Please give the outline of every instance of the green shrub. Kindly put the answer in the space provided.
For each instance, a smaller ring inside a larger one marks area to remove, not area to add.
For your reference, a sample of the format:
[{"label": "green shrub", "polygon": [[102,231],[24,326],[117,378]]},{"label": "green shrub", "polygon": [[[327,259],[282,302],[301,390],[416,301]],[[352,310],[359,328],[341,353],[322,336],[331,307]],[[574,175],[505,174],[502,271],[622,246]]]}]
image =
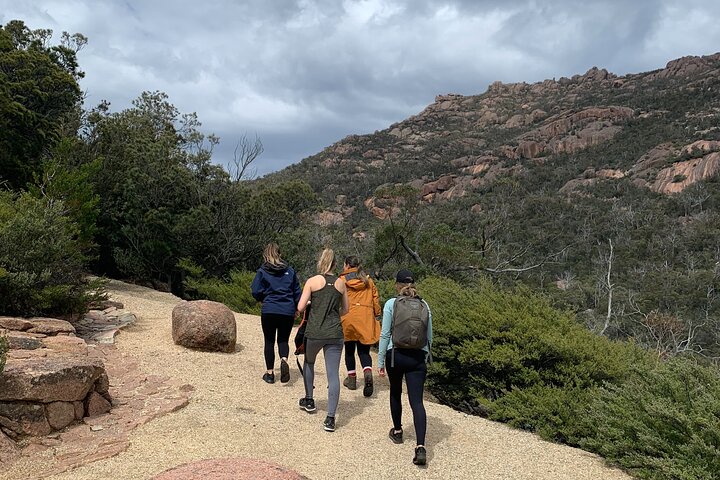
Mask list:
[{"label": "green shrub", "polygon": [[395,284],[395,280],[375,280],[376,287],[380,298],[381,306],[382,308],[387,300],[396,296]]},{"label": "green shrub", "polygon": [[0,313],[8,315],[32,315],[77,313],[85,310],[87,303],[102,296],[103,282],[99,280],[88,280],[85,274],[86,258],[78,241],[79,230],[76,223],[72,221],[62,201],[34,198],[28,193],[17,195],[5,192],[0,194]]},{"label": "green shrub", "polygon": [[539,432],[545,437],[562,441],[574,441],[577,437],[577,422],[590,399],[590,392],[605,382],[618,383],[625,377],[631,365],[647,361],[645,353],[631,344],[615,342],[593,334],[575,323],[569,314],[553,309],[546,300],[523,290],[502,290],[485,281],[472,288],[463,287],[451,280],[438,278],[426,278],[419,284],[420,293],[428,302],[433,313],[434,338],[433,357],[429,386],[432,392],[444,402],[456,408],[506,422],[518,427]]},{"label": "green shrub", "polygon": [[4,336],[0,336],[0,374],[1,374],[4,368],[6,361],[6,354],[8,350],[8,344],[7,340]]},{"label": "green shrub", "polygon": [[675,358],[652,369],[634,368],[628,379],[621,385],[608,385],[596,395],[586,416],[587,436],[579,443],[585,449],[596,452],[612,462],[620,465],[639,478],[695,480],[717,478],[720,471],[720,375],[716,367],[702,366],[689,359]]},{"label": "green shrub", "polygon": [[[198,275],[203,271],[195,269],[184,281],[187,295],[193,299],[206,299],[223,303],[235,312],[260,315],[261,305],[252,297],[250,287],[256,272],[242,271],[232,271],[227,280],[212,278],[204,278]],[[187,261],[183,261],[182,265],[187,271],[188,265]]]}]

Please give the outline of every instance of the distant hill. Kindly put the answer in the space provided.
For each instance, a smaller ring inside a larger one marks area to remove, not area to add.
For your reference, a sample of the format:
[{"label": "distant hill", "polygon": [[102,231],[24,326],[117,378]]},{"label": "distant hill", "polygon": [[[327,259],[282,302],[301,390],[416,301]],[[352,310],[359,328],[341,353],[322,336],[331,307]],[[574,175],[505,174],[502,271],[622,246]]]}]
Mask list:
[{"label": "distant hill", "polygon": [[416,270],[471,281],[478,275],[491,275],[502,283],[522,283],[552,296],[562,306],[571,307],[591,329],[611,335],[632,336],[672,352],[707,349],[720,353],[720,125],[720,53],[701,57],[685,57],[669,62],[663,70],[619,76],[595,67],[581,75],[536,83],[492,84],[483,95],[441,95],[420,113],[374,134],[352,135],[299,162],[259,181],[272,183],[291,178],[307,181],[323,201],[314,218],[313,242],[359,254],[372,271],[389,278],[394,268],[407,264]]},{"label": "distant hill", "polygon": [[419,189],[423,201],[428,203],[452,200],[484,188],[505,174],[518,174],[532,170],[534,166],[559,157],[577,163],[577,168],[562,171],[560,194],[570,194],[579,187],[598,182],[629,178],[637,185],[662,193],[675,193],[698,181],[712,177],[720,167],[720,54],[700,57],[685,57],[669,62],[664,69],[619,77],[595,66],[583,75],[536,83],[492,84],[484,94],[472,96],[441,95],[421,113],[369,135],[352,135],[268,178],[294,177],[306,180],[325,199],[327,210],[322,221],[339,222],[353,212],[346,205],[363,205],[378,218],[384,215],[373,196],[374,189],[388,183],[407,183]]}]

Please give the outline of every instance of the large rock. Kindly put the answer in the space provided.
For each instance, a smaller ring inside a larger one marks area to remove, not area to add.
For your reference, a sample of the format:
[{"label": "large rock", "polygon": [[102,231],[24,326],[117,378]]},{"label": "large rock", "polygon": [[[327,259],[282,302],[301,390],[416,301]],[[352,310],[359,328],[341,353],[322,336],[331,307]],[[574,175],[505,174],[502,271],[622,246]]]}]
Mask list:
[{"label": "large rock", "polygon": [[27,320],[33,325],[27,331],[31,333],[39,333],[48,335],[69,334],[74,334],[76,331],[72,324],[66,321],[52,318],[35,317]]},{"label": "large rock", "polygon": [[85,402],[86,412],[86,417],[92,417],[104,414],[111,410],[111,403],[101,395],[96,392],[92,392],[88,397]]},{"label": "large rock", "polygon": [[10,359],[0,377],[0,401],[22,401],[48,403],[58,401],[71,402],[84,399],[91,390],[97,380],[104,371],[102,360],[83,356],[49,356],[23,359]]},{"label": "large rock", "polygon": [[50,426],[55,430],[59,430],[71,424],[76,420],[75,407],[72,402],[52,402],[45,405],[45,409],[46,417]]},{"label": "large rock", "polygon": [[678,193],[693,184],[712,177],[720,172],[720,152],[715,152],[699,158],[692,159],[685,161],[677,162],[657,173],[656,179],[651,188],[653,191],[665,194],[671,194]]},{"label": "large rock", "polygon": [[0,316],[0,328],[9,329],[7,330],[23,331],[27,330],[33,327],[32,323],[26,320],[21,318]]},{"label": "large rock", "polygon": [[233,312],[227,307],[221,303],[204,300],[182,302],[173,309],[172,316],[172,335],[175,343],[189,348],[211,351],[234,352],[236,343],[236,325]]}]

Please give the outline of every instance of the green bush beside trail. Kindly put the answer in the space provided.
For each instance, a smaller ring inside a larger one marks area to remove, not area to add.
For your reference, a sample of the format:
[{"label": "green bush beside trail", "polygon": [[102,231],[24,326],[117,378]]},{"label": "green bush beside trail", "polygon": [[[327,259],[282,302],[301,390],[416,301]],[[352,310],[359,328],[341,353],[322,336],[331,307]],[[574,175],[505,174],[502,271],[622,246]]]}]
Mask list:
[{"label": "green bush beside trail", "polygon": [[675,358],[649,369],[633,368],[628,377],[621,385],[608,385],[594,396],[582,423],[586,425],[586,436],[579,441],[580,447],[598,454],[626,469],[639,478],[669,480],[674,479],[693,480],[720,478],[720,375],[716,367],[701,365],[689,358]]},{"label": "green bush beside trail", "polygon": [[78,239],[79,231],[63,201],[36,198],[27,193],[19,194],[4,192],[0,194],[0,311],[5,315],[32,315],[77,313],[85,311],[87,304],[102,294],[102,280],[88,280],[85,273],[87,258]]},{"label": "green bush beside trail", "polygon": [[441,401],[457,409],[481,415],[538,433],[544,438],[580,447],[598,454],[642,478],[663,479],[684,479],[717,478],[720,467],[720,375],[716,367],[699,365],[690,359],[678,358],[657,364],[656,357],[632,343],[612,341],[592,333],[573,321],[570,315],[552,308],[546,300],[523,289],[502,289],[484,281],[473,287],[464,287],[448,279],[426,278],[419,283],[419,291],[432,307],[434,329],[433,364],[430,370],[429,389]]},{"label": "green bush beside trail", "polygon": [[261,304],[252,297],[250,288],[256,272],[244,271],[231,271],[227,280],[203,277],[203,271],[183,260],[182,265],[189,273],[184,282],[188,297],[194,299],[206,299],[223,303],[235,312],[249,314],[260,315]]}]

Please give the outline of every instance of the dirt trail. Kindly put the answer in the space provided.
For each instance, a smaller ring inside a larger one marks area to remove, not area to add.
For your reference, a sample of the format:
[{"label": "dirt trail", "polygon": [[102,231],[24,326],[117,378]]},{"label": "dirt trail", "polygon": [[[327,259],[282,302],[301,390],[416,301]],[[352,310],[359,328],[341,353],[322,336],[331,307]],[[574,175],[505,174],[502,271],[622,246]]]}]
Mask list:
[{"label": "dirt trail", "polygon": [[[305,393],[295,366],[289,384],[268,385],[260,379],[263,372],[262,336],[259,317],[237,314],[238,353],[230,354],[196,352],[174,345],[171,338],[171,312],[178,299],[172,295],[118,282],[110,282],[111,299],[120,301],[138,316],[138,322],[117,337],[117,346],[123,353],[136,359],[147,374],[168,375],[195,386],[196,390],[189,405],[181,410],[152,421],[132,432],[130,448],[116,457],[99,461],[50,478],[58,480],[107,479],[146,479],[174,466],[197,460],[220,457],[238,457],[264,460],[290,468],[314,480],[351,478],[396,479],[422,478],[433,479],[624,479],[631,478],[619,470],[606,467],[601,459],[584,451],[547,442],[532,434],[512,429],[507,426],[457,412],[448,407],[433,403],[426,403],[428,418],[428,466],[420,469],[412,464],[414,437],[409,405],[404,402],[405,444],[395,446],[387,437],[390,421],[387,379],[376,379],[376,394],[364,399],[361,389],[350,391],[342,387],[337,417],[337,431],[329,434],[322,429],[327,400],[323,360],[316,365],[316,399],[319,413],[310,415],[299,409],[296,401]],[[25,468],[20,478],[32,477],[31,465],[17,466]],[[20,475],[20,470],[13,469],[8,473]]]}]

